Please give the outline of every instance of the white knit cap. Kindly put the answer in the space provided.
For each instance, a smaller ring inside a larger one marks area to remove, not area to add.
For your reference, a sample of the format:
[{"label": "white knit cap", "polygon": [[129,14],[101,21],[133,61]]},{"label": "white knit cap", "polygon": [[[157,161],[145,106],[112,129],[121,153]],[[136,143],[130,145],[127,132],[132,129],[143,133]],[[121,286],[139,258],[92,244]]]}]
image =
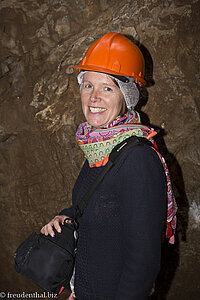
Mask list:
[{"label": "white knit cap", "polygon": [[[122,81],[113,75],[111,74],[104,73],[115,80],[119,86],[120,89],[124,97],[126,104],[127,107],[129,111],[133,111],[139,100],[139,91],[135,83],[135,82],[134,78],[130,77],[125,77],[127,80],[127,82]],[[80,91],[82,88],[83,80],[83,76],[86,71],[82,71],[78,74],[77,79],[80,86]]]}]

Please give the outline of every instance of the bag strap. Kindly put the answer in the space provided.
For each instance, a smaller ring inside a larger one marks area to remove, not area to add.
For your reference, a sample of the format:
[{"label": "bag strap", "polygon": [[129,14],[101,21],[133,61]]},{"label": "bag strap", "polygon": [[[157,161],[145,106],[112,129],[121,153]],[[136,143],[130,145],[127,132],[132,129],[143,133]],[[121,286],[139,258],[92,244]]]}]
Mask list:
[{"label": "bag strap", "polygon": [[153,144],[145,138],[141,137],[133,136],[116,145],[111,152],[110,156],[109,154],[109,159],[107,163],[100,174],[97,177],[95,181],[92,185],[90,189],[86,193],[82,199],[76,207],[75,211],[75,215],[74,219],[77,220],[77,218],[81,217],[84,211],[87,206],[92,195],[106,174],[110,169],[113,165],[115,165],[121,156],[132,147],[139,144],[147,144],[152,147],[154,148]]}]

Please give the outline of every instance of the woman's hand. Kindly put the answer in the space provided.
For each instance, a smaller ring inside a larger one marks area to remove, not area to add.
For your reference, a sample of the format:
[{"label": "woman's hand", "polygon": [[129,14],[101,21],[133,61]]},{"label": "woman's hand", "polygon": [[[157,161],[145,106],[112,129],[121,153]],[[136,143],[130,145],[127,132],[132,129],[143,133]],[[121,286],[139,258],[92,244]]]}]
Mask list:
[{"label": "woman's hand", "polygon": [[[41,233],[46,235],[46,237],[49,233],[53,238],[55,234],[54,235],[53,226],[60,234],[61,230],[60,224],[64,225],[64,220],[69,217],[65,216],[67,215],[58,215],[56,216],[48,223],[42,227],[41,232]],[[70,222],[69,220],[68,222]]]}]

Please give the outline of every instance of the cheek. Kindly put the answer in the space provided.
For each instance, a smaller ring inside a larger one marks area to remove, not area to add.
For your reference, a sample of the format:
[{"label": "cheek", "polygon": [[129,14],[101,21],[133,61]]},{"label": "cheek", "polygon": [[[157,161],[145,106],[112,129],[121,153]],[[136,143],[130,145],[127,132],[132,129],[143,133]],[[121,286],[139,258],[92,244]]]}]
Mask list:
[{"label": "cheek", "polygon": [[119,114],[121,112],[123,104],[123,98],[121,97],[119,97],[116,104],[116,101],[115,104],[113,106],[113,113],[115,110],[115,113]]},{"label": "cheek", "polygon": [[81,102],[83,113],[86,108],[87,106],[87,97],[83,94],[81,94]]},{"label": "cheek", "polygon": [[82,92],[81,94],[81,100],[82,106],[85,102],[85,96]]}]

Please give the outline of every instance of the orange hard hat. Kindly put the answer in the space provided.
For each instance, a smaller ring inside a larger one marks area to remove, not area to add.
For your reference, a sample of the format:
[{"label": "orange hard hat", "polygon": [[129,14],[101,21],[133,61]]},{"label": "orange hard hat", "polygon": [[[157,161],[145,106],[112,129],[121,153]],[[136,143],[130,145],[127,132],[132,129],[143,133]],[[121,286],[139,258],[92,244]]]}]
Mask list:
[{"label": "orange hard hat", "polygon": [[135,78],[135,82],[142,86],[146,83],[143,77],[144,75],[144,58],[139,48],[127,38],[123,34],[113,32],[109,32],[102,37],[91,44],[81,62],[79,66],[72,66],[73,68],[77,68],[81,70],[95,71],[120,76],[127,76]]}]

